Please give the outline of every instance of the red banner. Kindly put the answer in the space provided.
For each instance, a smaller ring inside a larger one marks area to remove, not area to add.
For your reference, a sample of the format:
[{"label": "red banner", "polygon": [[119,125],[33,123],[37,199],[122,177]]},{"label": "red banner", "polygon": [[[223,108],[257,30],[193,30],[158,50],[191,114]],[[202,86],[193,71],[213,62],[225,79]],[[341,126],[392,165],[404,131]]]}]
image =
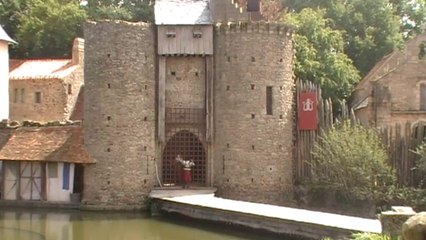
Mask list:
[{"label": "red banner", "polygon": [[299,129],[302,130],[316,130],[317,128],[317,121],[318,123],[317,116],[317,93],[315,92],[309,92],[305,93],[300,93],[299,107],[298,112],[299,110]]}]

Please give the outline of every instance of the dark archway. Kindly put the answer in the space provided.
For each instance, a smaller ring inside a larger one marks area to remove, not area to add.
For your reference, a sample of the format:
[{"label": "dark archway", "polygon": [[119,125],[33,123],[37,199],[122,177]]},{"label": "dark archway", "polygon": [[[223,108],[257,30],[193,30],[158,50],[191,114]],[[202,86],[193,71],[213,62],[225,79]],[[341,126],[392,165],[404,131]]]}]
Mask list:
[{"label": "dark archway", "polygon": [[199,139],[196,135],[186,130],[183,130],[178,132],[169,139],[163,152],[162,171],[163,184],[181,184],[182,179],[181,166],[177,163],[175,159],[178,153],[183,159],[188,160],[194,160],[195,165],[192,169],[192,180],[193,184],[203,186],[201,185],[205,185],[206,179],[206,152],[203,145]]}]

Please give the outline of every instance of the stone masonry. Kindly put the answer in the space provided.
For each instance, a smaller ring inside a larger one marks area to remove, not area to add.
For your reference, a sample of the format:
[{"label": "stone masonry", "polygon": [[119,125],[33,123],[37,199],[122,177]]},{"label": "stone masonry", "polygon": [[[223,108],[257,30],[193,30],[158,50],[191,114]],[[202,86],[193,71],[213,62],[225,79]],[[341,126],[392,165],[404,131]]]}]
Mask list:
[{"label": "stone masonry", "polygon": [[[216,59],[214,104],[215,134],[214,159],[215,163],[214,182],[218,189],[218,194],[225,197],[245,200],[278,203],[291,196],[292,188],[293,108],[293,93],[294,89],[293,72],[293,62],[292,29],[282,25],[255,23],[218,25],[216,29],[215,55]],[[272,87],[273,105],[272,115],[268,115],[266,111],[266,90],[268,86]]]},{"label": "stone masonry", "polygon": [[[162,177],[162,160],[165,149],[159,138],[158,129],[159,94],[158,71],[160,59],[165,59],[165,108],[211,109],[213,123],[208,123],[207,132],[211,132],[211,139],[203,140],[202,133],[199,137],[206,152],[206,176],[205,186],[213,186],[218,189],[217,196],[250,201],[282,204],[292,196],[292,169],[294,97],[292,28],[285,25],[266,23],[239,23],[217,24],[215,28],[213,57],[200,55],[156,56],[156,31],[154,25],[143,23],[131,23],[119,21],[88,22],[85,27],[85,98],[84,112],[85,144],[91,156],[98,163],[85,167],[84,203],[119,208],[138,208],[144,206],[144,201],[152,189],[160,184]],[[208,65],[211,58],[215,62]]]},{"label": "stone masonry", "polygon": [[[20,121],[29,120],[45,122],[56,120],[62,121],[69,120],[76,104],[79,93],[84,81],[84,73],[83,69],[84,65],[84,40],[77,38],[74,42],[72,54],[72,59],[68,59],[58,60],[66,62],[66,65],[58,69],[52,69],[52,73],[46,73],[46,75],[34,74],[29,69],[16,70],[16,74],[13,68],[11,73],[9,93],[10,99],[10,119]],[[31,62],[37,66],[42,68],[51,65],[55,66],[55,60],[43,59],[38,60],[28,60],[27,62]],[[40,93],[40,102],[36,102],[36,92]],[[66,74],[55,74],[62,71]],[[25,64],[26,60],[21,61]],[[14,60],[20,62],[21,60]]]},{"label": "stone masonry", "polygon": [[[383,126],[409,122],[426,121],[426,59],[419,56],[423,43],[426,47],[426,32],[408,41],[403,49],[393,52],[380,61],[360,83],[356,87],[352,104],[355,108],[355,114],[363,124],[368,125]],[[365,107],[357,108],[358,104],[364,100]]]},{"label": "stone masonry", "polygon": [[97,162],[94,166],[86,166],[84,177],[85,181],[83,202],[90,204],[116,206],[126,208],[134,208],[142,206],[150,190],[156,185],[155,164],[156,145],[155,138],[155,102],[155,88],[156,84],[155,67],[155,39],[153,26],[145,23],[107,22],[90,22],[85,25],[85,106],[85,143],[88,151]]}]

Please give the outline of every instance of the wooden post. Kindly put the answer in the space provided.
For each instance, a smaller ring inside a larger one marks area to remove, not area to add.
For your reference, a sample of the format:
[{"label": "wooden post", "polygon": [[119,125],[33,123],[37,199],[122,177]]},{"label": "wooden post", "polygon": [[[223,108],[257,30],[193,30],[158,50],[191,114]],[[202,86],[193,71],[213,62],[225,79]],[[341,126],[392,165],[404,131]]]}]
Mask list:
[{"label": "wooden post", "polygon": [[214,179],[213,176],[214,159],[213,150],[213,146],[212,148],[214,134],[213,133],[213,125],[214,121],[213,116],[214,116],[213,99],[214,80],[213,75],[213,56],[205,56],[206,68],[205,70],[206,74],[206,92],[205,90],[206,98],[206,126],[207,158],[207,185],[212,187]]},{"label": "wooden post", "polygon": [[164,56],[159,56],[159,70],[158,99],[158,137],[160,144],[164,145],[165,143],[165,103],[166,73],[166,57]]}]

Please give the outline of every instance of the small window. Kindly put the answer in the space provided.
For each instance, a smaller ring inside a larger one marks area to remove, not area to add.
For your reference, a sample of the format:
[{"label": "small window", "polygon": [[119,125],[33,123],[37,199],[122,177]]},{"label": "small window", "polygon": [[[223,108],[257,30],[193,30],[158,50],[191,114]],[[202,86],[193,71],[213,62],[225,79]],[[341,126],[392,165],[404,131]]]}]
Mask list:
[{"label": "small window", "polygon": [[422,60],[426,60],[426,41],[423,41],[419,46],[419,59]]},{"label": "small window", "polygon": [[20,93],[21,100],[20,98],[22,104],[23,102],[24,104],[25,98],[25,89],[23,88],[21,88],[21,95]]},{"label": "small window", "polygon": [[193,38],[202,38],[202,31],[198,30],[194,30],[193,33]]},{"label": "small window", "polygon": [[14,90],[14,98],[13,102],[16,103],[17,103],[18,99],[18,90],[16,87]]},{"label": "small window", "polygon": [[41,99],[42,95],[41,97],[41,92],[35,92],[35,103],[41,103]]},{"label": "small window", "polygon": [[69,84],[67,86],[68,89],[67,90],[68,94],[72,94],[72,86],[73,85]]},{"label": "small window", "polygon": [[267,115],[272,115],[273,113],[273,95],[272,86],[267,86],[266,89],[266,111]]},{"label": "small window", "polygon": [[168,30],[166,33],[166,37],[169,38],[175,38],[176,36],[176,32],[173,30]]},{"label": "small window", "polygon": [[54,162],[50,162],[52,163],[48,163],[48,177],[51,178],[58,178],[58,164]]}]

